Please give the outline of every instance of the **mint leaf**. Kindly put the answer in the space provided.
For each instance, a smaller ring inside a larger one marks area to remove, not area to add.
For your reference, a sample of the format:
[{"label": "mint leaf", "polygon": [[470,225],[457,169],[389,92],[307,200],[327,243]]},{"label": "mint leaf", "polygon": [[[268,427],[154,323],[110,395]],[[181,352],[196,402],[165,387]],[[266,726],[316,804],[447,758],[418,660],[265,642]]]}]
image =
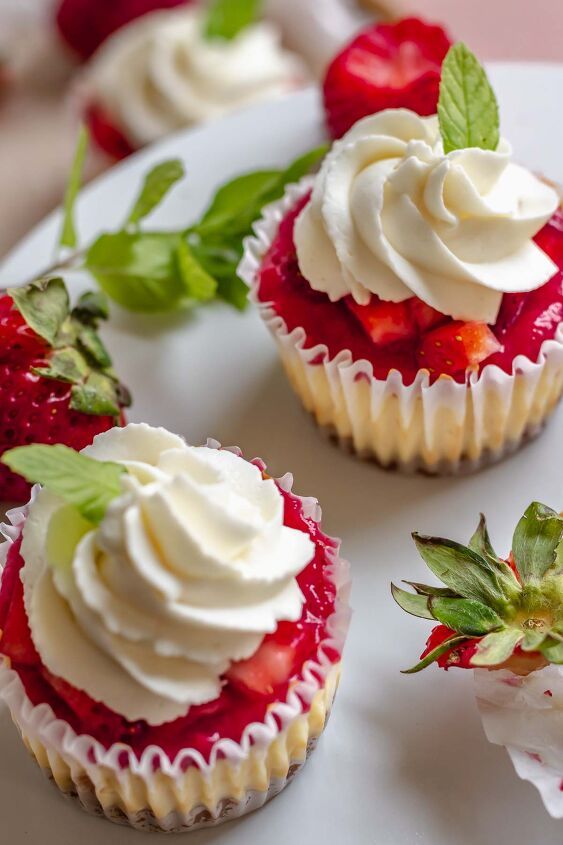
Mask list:
[{"label": "mint leaf", "polygon": [[185,285],[178,268],[177,251],[181,236],[174,233],[131,233],[123,232],[101,235],[89,249],[86,256],[85,265],[108,296],[123,307],[132,311],[149,313],[174,311],[184,304],[186,299]]},{"label": "mint leaf", "polygon": [[64,281],[60,278],[42,279],[20,288],[10,288],[8,292],[15,306],[21,314],[28,326],[47,342],[50,346],[54,346],[61,328],[69,313],[69,297]]},{"label": "mint leaf", "polygon": [[216,193],[209,207],[200,220],[192,229],[201,237],[224,235],[243,237],[251,232],[251,226],[261,215],[263,207],[282,197],[287,185],[298,181],[323,159],[329,147],[324,145],[310,151],[299,157],[283,170],[270,170],[258,171],[242,175],[223,185]]},{"label": "mint leaf", "polygon": [[184,166],[180,160],[175,159],[156,165],[147,175],[141,190],[128,218],[128,224],[136,224],[149,215],[161,202],[173,186],[185,176]]},{"label": "mint leaf", "polygon": [[550,508],[535,501],[528,508],[516,528],[513,539],[512,549],[517,568],[524,583],[536,580],[541,580],[556,561],[558,547],[563,540],[563,518]]},{"label": "mint leaf", "polygon": [[438,106],[438,115],[441,134],[445,153],[460,149],[476,147],[488,150],[496,150],[499,142],[499,113],[497,100],[484,69],[466,45],[460,42],[451,47],[443,63]]},{"label": "mint leaf", "polygon": [[74,208],[81,187],[84,165],[89,143],[89,132],[83,125],[80,129],[74,160],[71,169],[63,206],[63,223],[59,243],[61,247],[75,248],[77,244],[77,237],[74,220]]},{"label": "mint leaf", "polygon": [[179,243],[177,251],[177,255],[180,274],[185,286],[186,296],[199,302],[209,301],[215,297],[218,285],[216,280],[205,269],[199,261],[186,241],[183,238]]},{"label": "mint leaf", "polygon": [[329,145],[325,144],[317,147],[311,150],[299,157],[288,166],[281,174],[281,181],[283,185],[281,196],[286,185],[297,182],[306,175],[324,159],[329,150]]},{"label": "mint leaf", "polygon": [[123,492],[121,479],[126,469],[121,465],[110,462],[100,462],[60,444],[51,446],[38,444],[24,447],[19,447],[4,453],[1,460],[14,472],[22,476],[30,483],[39,483],[69,503],[75,506],[83,517],[93,524],[100,524],[110,503]]},{"label": "mint leaf", "polygon": [[192,229],[203,237],[216,233],[234,232],[238,233],[247,231],[253,222],[259,217],[261,210],[271,197],[279,194],[281,171],[277,170],[269,171],[258,171],[240,176],[225,184],[218,190],[209,207],[198,224]]},{"label": "mint leaf", "polygon": [[242,31],[257,20],[261,10],[262,0],[212,0],[205,24],[204,33],[206,38],[210,40],[218,39],[227,40],[232,40]]}]

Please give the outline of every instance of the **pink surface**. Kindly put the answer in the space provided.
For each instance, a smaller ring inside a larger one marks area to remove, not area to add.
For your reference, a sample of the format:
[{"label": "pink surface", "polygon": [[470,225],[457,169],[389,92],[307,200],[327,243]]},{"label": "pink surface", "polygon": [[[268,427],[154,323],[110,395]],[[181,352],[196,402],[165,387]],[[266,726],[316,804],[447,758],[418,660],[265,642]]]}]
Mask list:
[{"label": "pink surface", "polygon": [[396,0],[396,6],[402,11],[421,15],[449,25],[452,35],[457,39],[462,39],[484,59],[519,59],[553,61],[563,61],[563,0]]}]

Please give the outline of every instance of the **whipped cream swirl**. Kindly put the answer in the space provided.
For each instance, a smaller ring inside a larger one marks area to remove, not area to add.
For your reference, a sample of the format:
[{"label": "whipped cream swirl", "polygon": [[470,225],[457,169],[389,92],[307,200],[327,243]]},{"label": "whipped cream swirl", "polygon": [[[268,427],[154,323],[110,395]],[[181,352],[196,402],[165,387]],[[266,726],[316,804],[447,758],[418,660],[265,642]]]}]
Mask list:
[{"label": "whipped cream swirl", "polygon": [[284,526],[284,499],[272,479],[264,479],[260,469],[227,450],[189,446],[178,436],[144,425],[131,425],[101,434],[85,452],[96,459],[122,462],[127,468],[123,494],[111,504],[101,524],[93,530],[74,510],[44,489],[30,509],[22,544],[25,605],[35,646],[48,670],[130,720],[144,719],[150,724],[160,724],[186,714],[191,706],[214,700],[220,693],[222,676],[233,662],[251,657],[280,620],[298,621],[304,600],[295,577],[314,556],[314,544],[306,533]]},{"label": "whipped cream swirl", "polygon": [[204,21],[203,12],[197,8],[182,8],[169,11],[152,13],[133,22],[112,36],[97,53],[86,78],[87,97],[100,103],[133,144],[140,146],[154,141],[178,129],[212,119],[258,101],[277,97],[299,86],[306,78],[304,67],[298,58],[282,48],[278,31],[272,24],[261,22],[249,26],[232,40],[207,40],[203,35]]},{"label": "whipped cream swirl", "polygon": [[527,291],[541,287],[558,269],[532,239],[559,207],[558,193],[524,168],[511,162],[511,146],[502,138],[496,151],[469,148],[444,154],[437,117],[423,118],[408,110],[388,110],[359,121],[330,151],[316,180],[311,200],[295,222],[295,240],[300,269],[313,289],[326,292],[333,302],[349,294],[360,304],[367,304],[372,293],[387,301],[400,302],[414,296],[455,319],[495,322],[504,293]]}]

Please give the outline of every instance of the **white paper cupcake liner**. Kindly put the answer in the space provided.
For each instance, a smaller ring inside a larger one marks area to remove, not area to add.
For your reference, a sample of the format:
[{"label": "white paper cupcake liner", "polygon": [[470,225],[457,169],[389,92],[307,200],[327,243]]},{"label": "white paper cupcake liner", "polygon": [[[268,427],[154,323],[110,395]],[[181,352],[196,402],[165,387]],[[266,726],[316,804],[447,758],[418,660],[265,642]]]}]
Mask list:
[{"label": "white paper cupcake liner", "polygon": [[466,386],[444,375],[431,385],[427,371],[421,370],[411,385],[405,385],[399,372],[393,369],[385,380],[375,378],[371,363],[365,360],[354,361],[350,350],[344,350],[331,360],[327,346],[321,344],[306,349],[307,338],[304,329],[299,327],[290,332],[271,304],[258,300],[259,270],[284,217],[311,188],[313,180],[309,176],[298,184],[289,186],[283,198],[265,209],[262,218],[254,226],[254,235],[246,239],[244,253],[238,273],[250,288],[250,297],[275,340],[290,383],[318,424],[361,457],[373,459],[385,467],[395,467],[407,472],[419,470],[434,474],[455,474],[463,470],[475,470],[510,453],[539,432],[563,394],[563,323],[559,326],[555,338],[544,342],[536,363],[521,354],[514,360],[512,373],[508,374],[495,365],[486,365],[480,374],[472,374]]},{"label": "white paper cupcake liner", "polygon": [[485,732],[490,742],[506,747],[519,777],[532,783],[538,790],[549,814],[555,818],[563,818],[563,666],[549,666],[526,677],[517,676],[506,670],[498,671],[479,670],[475,672],[475,680],[477,700]]},{"label": "white paper cupcake liner", "polygon": [[[140,829],[179,832],[215,825],[253,811],[280,792],[304,763],[325,727],[339,681],[340,663],[334,663],[331,654],[342,653],[350,618],[349,599],[349,564],[339,556],[340,542],[334,539],[334,547],[326,552],[331,562],[326,571],[337,590],[336,609],[327,621],[325,637],[319,645],[315,659],[306,662],[284,701],[273,702],[263,722],[248,724],[239,743],[227,738],[218,740],[211,750],[208,762],[196,749],[184,748],[172,761],[160,747],[150,746],[138,758],[128,745],[119,742],[107,749],[94,738],[76,733],[68,723],[57,718],[48,704],[34,706],[28,697],[18,674],[10,668],[6,659],[0,656],[0,701],[5,701],[26,745],[48,777],[53,779],[63,793],[76,799],[88,811]],[[28,505],[8,513],[10,523],[0,526],[5,541],[0,548],[0,569],[4,565],[9,548],[19,535],[27,512]],[[306,516],[318,523],[322,517],[317,499],[299,497],[291,492],[294,477],[288,474],[277,481],[281,488],[301,502]],[[263,462],[257,459],[254,463],[265,470]],[[208,446],[218,447],[217,441],[209,441]]]}]

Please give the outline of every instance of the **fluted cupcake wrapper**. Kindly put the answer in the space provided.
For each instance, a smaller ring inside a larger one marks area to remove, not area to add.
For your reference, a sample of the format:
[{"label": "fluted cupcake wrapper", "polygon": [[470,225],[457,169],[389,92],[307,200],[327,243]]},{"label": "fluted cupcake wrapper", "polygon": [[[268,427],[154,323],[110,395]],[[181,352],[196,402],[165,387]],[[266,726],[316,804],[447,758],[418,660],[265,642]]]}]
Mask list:
[{"label": "fluted cupcake wrapper", "polygon": [[395,467],[405,471],[420,470],[435,474],[455,474],[463,470],[475,470],[510,453],[539,432],[563,394],[563,324],[559,326],[555,339],[544,342],[536,363],[522,355],[515,357],[511,375],[494,365],[485,366],[480,374],[472,373],[467,384],[459,384],[446,375],[431,384],[427,370],[420,370],[413,383],[405,386],[400,372],[393,369],[385,380],[375,378],[371,363],[365,360],[354,361],[350,350],[343,350],[331,361],[328,348],[322,344],[307,348],[307,335],[302,327],[290,331],[270,303],[261,302],[258,297],[260,268],[284,217],[311,188],[312,180],[309,176],[298,184],[290,186],[282,199],[266,208],[261,219],[254,226],[254,235],[246,239],[239,275],[249,285],[251,298],[274,338],[290,383],[318,424],[361,457],[372,459],[386,467]]},{"label": "fluted cupcake wrapper", "polygon": [[[327,573],[337,590],[336,609],[327,621],[325,637],[318,646],[316,658],[305,663],[284,701],[273,702],[263,722],[248,724],[240,741],[221,739],[215,743],[207,761],[196,749],[184,748],[172,761],[160,747],[150,746],[138,758],[129,745],[116,743],[107,749],[93,737],[77,734],[67,722],[57,719],[49,704],[32,705],[18,674],[10,668],[8,661],[0,656],[0,700],[5,701],[24,742],[48,777],[52,778],[63,794],[76,798],[86,811],[141,829],[180,832],[215,825],[255,810],[281,791],[307,759],[324,729],[338,685],[341,664],[333,659],[334,652],[341,654],[349,623],[349,566],[339,555],[340,542],[334,540],[334,547],[327,551],[330,561]],[[28,506],[9,512],[10,525],[1,525],[0,530],[6,541],[0,548],[0,569],[4,564],[9,546],[18,538]],[[320,523],[321,513],[317,499],[296,497],[301,503],[306,517]],[[289,474],[277,481],[283,490],[291,493],[293,477]],[[263,462],[256,459],[255,464],[265,470]],[[210,441],[208,445],[218,447],[216,442]]]},{"label": "fluted cupcake wrapper", "polygon": [[517,676],[506,670],[496,671],[476,670],[475,675],[475,685],[478,705],[486,735],[490,742],[506,747],[518,776],[532,783],[538,790],[549,814],[555,818],[563,818],[563,666],[549,666],[526,677]]}]

